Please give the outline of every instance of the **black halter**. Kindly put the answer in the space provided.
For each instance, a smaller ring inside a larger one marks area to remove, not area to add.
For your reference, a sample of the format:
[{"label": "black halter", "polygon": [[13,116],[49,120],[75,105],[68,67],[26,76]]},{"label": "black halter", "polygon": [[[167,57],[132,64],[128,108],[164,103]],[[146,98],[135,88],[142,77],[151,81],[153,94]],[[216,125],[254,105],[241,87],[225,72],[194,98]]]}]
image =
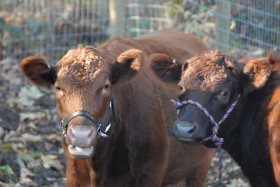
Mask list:
[{"label": "black halter", "polygon": [[78,116],[82,116],[87,118],[88,119],[96,126],[97,130],[97,134],[102,137],[107,138],[108,136],[106,133],[109,129],[111,125],[110,121],[112,116],[112,101],[110,101],[108,111],[104,121],[103,122],[103,123],[98,122],[88,111],[80,110],[77,111],[69,115],[63,120],[60,121],[60,124],[63,130],[63,132],[62,133],[64,137],[66,136],[67,128],[70,121],[74,118]]}]

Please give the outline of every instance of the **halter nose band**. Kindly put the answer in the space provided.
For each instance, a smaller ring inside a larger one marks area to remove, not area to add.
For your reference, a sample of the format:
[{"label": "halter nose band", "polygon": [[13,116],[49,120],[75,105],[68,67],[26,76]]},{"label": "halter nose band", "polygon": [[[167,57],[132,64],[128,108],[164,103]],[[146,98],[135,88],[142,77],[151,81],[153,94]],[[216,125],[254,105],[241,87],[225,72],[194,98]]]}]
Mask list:
[{"label": "halter nose band", "polygon": [[176,106],[176,110],[177,110],[186,105],[190,104],[195,106],[205,114],[214,126],[212,130],[212,135],[206,138],[206,140],[208,140],[210,139],[217,142],[217,143],[221,143],[223,142],[223,138],[219,138],[217,135],[219,127],[219,125],[221,125],[229,115],[235,107],[239,100],[240,96],[240,93],[237,97],[237,98],[231,105],[223,116],[221,120],[217,123],[209,112],[199,103],[195,101],[191,100],[187,100],[182,102],[176,101],[172,99],[171,102]]},{"label": "halter nose band", "polygon": [[107,139],[108,135],[105,133],[107,132],[109,127],[111,126],[110,121],[112,114],[112,103],[110,100],[108,111],[105,120],[104,119],[103,123],[99,123],[98,120],[93,117],[88,111],[80,110],[77,111],[69,115],[63,120],[60,121],[61,126],[63,130],[62,134],[64,135],[62,136],[66,136],[68,125],[70,121],[74,118],[78,116],[82,116],[87,118],[88,119],[96,126],[97,130],[97,134],[102,137],[106,137]]},{"label": "halter nose band", "polygon": [[82,116],[85,117],[94,123],[95,126],[98,127],[97,123],[98,125],[98,123],[96,119],[88,112],[83,110],[79,110],[75,112],[68,116],[63,120],[61,125],[66,129],[68,125],[69,122],[74,118],[78,116]]}]

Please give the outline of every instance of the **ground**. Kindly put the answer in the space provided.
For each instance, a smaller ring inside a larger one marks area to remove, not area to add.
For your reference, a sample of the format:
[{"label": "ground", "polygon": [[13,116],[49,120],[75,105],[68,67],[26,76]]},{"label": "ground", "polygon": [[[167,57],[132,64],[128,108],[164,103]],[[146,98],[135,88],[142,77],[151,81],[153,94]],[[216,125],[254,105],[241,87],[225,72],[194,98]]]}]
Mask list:
[{"label": "ground", "polygon": [[[39,89],[31,85],[22,75],[19,68],[19,61],[11,58],[6,58],[0,62],[0,156],[0,186],[15,187],[41,186],[46,187],[61,187],[65,186],[65,160],[60,142],[61,138],[61,131],[56,114],[54,97],[52,90]],[[240,169],[224,150],[223,157],[224,168],[222,186],[231,187],[244,187],[249,186]],[[218,173],[218,160],[216,156],[213,160],[211,169],[208,176],[207,183],[208,187],[216,186]]]}]

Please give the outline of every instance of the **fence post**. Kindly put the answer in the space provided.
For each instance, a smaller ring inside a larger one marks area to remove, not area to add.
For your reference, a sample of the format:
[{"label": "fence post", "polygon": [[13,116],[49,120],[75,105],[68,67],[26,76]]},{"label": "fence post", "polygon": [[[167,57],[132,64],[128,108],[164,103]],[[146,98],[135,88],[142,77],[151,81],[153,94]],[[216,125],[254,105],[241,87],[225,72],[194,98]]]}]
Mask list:
[{"label": "fence post", "polygon": [[117,36],[125,36],[125,17],[126,7],[125,0],[110,0],[109,4],[110,24],[110,36],[111,38]]},{"label": "fence post", "polygon": [[0,60],[4,59],[3,58],[3,38],[4,34],[5,20],[3,17],[0,17]]},{"label": "fence post", "polygon": [[216,23],[217,45],[216,47],[222,51],[223,52],[228,52],[229,47],[230,34],[229,30],[231,14],[231,4],[229,0],[218,0],[216,1],[217,5],[216,22]]}]

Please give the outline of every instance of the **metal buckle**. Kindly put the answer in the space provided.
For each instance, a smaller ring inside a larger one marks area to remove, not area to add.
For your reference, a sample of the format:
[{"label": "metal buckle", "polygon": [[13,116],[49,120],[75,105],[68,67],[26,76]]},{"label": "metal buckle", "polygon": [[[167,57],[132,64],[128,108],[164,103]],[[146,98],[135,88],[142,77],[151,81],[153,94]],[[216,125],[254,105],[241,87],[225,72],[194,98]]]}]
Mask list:
[{"label": "metal buckle", "polygon": [[102,132],[101,131],[101,124],[99,124],[97,129],[97,133],[99,137],[100,136],[104,138],[108,138],[108,135]]},{"label": "metal buckle", "polygon": [[99,131],[98,135],[104,138],[108,138],[108,135],[104,133],[100,132]]},{"label": "metal buckle", "polygon": [[60,125],[62,129],[62,134],[66,139],[66,130],[63,125],[63,120],[60,120]]}]

